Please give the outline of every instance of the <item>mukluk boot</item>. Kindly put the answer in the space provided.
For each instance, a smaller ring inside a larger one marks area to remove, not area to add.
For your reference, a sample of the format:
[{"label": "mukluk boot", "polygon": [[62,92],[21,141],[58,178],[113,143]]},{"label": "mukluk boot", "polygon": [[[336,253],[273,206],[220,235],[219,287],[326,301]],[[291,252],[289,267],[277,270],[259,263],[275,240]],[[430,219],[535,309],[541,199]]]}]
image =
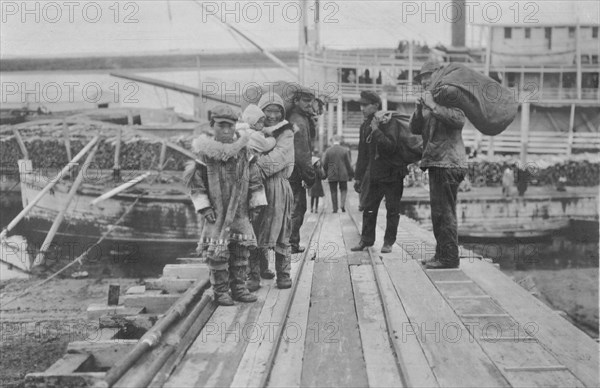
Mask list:
[{"label": "mukluk boot", "polygon": [[233,299],[240,302],[249,303],[257,301],[257,297],[249,291],[246,284],[247,265],[242,266],[236,266],[230,267],[230,285]]},{"label": "mukluk boot", "polygon": [[234,301],[229,293],[229,270],[210,270],[210,280],[213,288],[214,296],[214,300],[218,305],[225,306],[230,306],[234,305]]}]

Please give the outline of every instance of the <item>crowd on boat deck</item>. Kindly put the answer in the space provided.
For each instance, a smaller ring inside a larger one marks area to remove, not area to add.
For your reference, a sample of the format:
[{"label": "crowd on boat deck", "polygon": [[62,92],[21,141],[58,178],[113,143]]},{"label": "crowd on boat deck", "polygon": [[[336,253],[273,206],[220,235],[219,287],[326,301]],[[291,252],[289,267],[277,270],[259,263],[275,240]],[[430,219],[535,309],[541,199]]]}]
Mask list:
[{"label": "crowd on boat deck", "polygon": [[[313,150],[317,119],[322,112],[323,104],[310,89],[299,87],[288,101],[272,91],[264,92],[257,104],[249,104],[240,115],[228,105],[219,105],[210,111],[211,133],[202,134],[193,141],[193,148],[198,160],[189,162],[183,176],[202,226],[197,250],[207,261],[215,300],[219,305],[230,306],[236,301],[253,302],[258,299],[253,292],[260,288],[262,279],[276,279],[276,286],[282,289],[291,288],[291,256],[306,250],[300,244],[300,231],[307,208],[307,189],[311,194],[311,212],[319,211],[318,198],[324,196],[321,180],[327,179],[331,193],[332,212],[346,211],[347,183],[355,178],[354,188],[359,194],[360,209],[363,213],[361,239],[352,251],[362,251],[374,245],[377,214],[384,196],[387,222],[382,253],[390,253],[396,238],[404,177],[408,174],[407,165],[421,160],[421,168],[429,169],[433,228],[438,243],[435,256],[424,264],[429,268],[454,268],[458,266],[458,250],[456,212],[457,189],[465,174],[466,155],[461,133],[466,118],[460,109],[442,106],[426,91],[418,101],[410,121],[397,117],[394,113],[382,111],[382,99],[372,91],[362,91],[360,103],[364,118],[360,133],[356,171],[353,167],[349,150],[336,135],[331,141],[332,145],[321,155]],[[442,65],[427,62],[416,79],[426,90],[432,75]],[[275,257],[274,273],[269,267],[269,256],[272,251]]]}]

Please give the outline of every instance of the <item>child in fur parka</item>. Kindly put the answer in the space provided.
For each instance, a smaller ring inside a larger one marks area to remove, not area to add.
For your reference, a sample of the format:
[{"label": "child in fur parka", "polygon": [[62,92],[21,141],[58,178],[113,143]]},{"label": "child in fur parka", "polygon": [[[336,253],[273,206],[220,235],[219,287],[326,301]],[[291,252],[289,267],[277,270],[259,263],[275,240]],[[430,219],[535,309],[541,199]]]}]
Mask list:
[{"label": "child in fur parka", "polygon": [[184,179],[189,188],[192,201],[197,212],[201,214],[205,221],[201,233],[198,250],[207,259],[215,300],[220,305],[234,305],[233,299],[243,302],[253,302],[257,300],[256,296],[250,293],[246,286],[247,269],[250,250],[256,249],[257,243],[251,221],[267,202],[260,174],[247,147],[249,134],[236,139],[234,127],[238,117],[229,106],[219,105],[212,110],[211,127],[214,132],[214,138],[202,135],[193,142],[194,151],[203,165],[193,162],[186,168]]}]

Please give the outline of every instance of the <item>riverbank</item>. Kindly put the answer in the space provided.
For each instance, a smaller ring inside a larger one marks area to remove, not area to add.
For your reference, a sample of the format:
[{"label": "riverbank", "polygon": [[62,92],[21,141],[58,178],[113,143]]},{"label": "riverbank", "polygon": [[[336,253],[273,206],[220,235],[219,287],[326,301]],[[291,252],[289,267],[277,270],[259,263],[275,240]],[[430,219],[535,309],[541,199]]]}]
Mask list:
[{"label": "riverbank", "polygon": [[23,387],[25,375],[29,373],[43,371],[63,356],[69,342],[80,340],[93,341],[97,333],[98,323],[87,321],[86,310],[91,303],[106,303],[108,284],[118,284],[123,292],[132,286],[137,285],[141,282],[135,279],[119,278],[72,279],[66,278],[53,280],[13,303],[8,305],[6,303],[41,280],[35,277],[28,280],[8,280],[0,283],[0,387]]}]

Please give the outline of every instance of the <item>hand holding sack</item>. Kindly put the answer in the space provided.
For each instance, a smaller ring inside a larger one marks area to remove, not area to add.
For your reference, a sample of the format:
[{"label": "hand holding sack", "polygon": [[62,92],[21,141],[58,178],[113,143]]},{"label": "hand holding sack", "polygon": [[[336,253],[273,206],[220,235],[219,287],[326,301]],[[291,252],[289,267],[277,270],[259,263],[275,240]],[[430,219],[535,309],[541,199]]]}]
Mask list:
[{"label": "hand holding sack", "polygon": [[408,128],[409,116],[392,111],[380,111],[376,113],[371,125],[376,128],[387,125],[392,120],[397,123],[396,127],[398,131],[398,140],[397,144],[399,151],[397,157],[401,159],[406,164],[416,163],[421,160],[423,151],[423,141],[421,136],[412,134]]},{"label": "hand holding sack", "polygon": [[484,135],[493,136],[497,135],[503,131],[512,123],[518,112],[518,103],[513,92],[504,87],[491,78],[460,63],[451,63],[432,73],[431,89],[434,100],[439,104],[448,107],[453,107],[461,109],[472,124]]}]

